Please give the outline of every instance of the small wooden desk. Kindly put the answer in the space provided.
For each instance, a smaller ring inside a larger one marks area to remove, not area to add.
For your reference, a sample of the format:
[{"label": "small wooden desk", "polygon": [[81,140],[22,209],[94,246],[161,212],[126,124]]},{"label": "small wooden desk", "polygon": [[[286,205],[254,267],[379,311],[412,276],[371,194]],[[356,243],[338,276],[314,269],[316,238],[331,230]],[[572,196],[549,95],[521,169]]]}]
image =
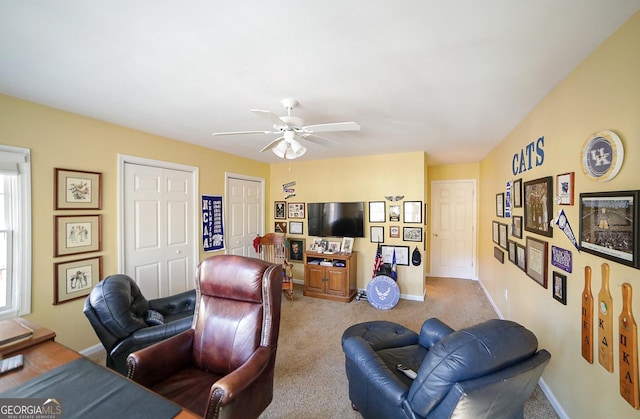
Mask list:
[{"label": "small wooden desk", "polygon": [[[29,346],[22,350],[12,352],[13,354],[20,353],[24,355],[25,360],[23,368],[0,375],[0,392],[13,388],[46,372],[82,357],[82,355],[54,341],[52,336],[51,339]],[[183,408],[182,411],[175,417],[181,419],[192,419],[201,417]],[[115,372],[111,371],[104,367],[105,373],[116,374]],[[136,382],[130,381],[131,385],[139,386]]]},{"label": "small wooden desk", "polygon": [[19,353],[24,349],[48,341],[53,341],[57,335],[51,330],[22,318],[15,318],[10,320],[4,320],[7,321],[12,321],[25,326],[29,329],[33,330],[33,334],[30,338],[16,342],[0,348],[0,355],[6,357],[12,354]]}]

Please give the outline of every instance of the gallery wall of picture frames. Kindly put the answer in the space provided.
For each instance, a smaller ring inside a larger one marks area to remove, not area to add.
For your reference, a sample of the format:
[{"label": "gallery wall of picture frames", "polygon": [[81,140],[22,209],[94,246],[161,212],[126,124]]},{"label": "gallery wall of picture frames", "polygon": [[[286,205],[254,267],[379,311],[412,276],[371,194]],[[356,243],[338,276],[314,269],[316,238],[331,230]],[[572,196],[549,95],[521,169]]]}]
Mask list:
[{"label": "gallery wall of picture frames", "polygon": [[77,211],[96,211],[102,209],[102,174],[98,172],[58,168],[54,168],[54,211],[61,211],[54,214],[54,245],[53,254],[55,258],[64,258],[83,254],[84,258],[58,261],[54,263],[54,305],[60,304],[86,297],[97,283],[102,279],[102,256],[92,256],[88,254],[102,251],[102,214],[93,212],[78,214]]}]

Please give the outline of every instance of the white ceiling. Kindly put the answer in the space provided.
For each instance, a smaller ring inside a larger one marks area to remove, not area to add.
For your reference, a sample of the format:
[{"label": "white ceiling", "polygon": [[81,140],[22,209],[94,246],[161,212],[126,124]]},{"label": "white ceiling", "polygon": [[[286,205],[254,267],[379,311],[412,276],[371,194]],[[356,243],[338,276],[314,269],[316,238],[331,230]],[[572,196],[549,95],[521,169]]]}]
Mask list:
[{"label": "white ceiling", "polygon": [[[302,160],[415,151],[426,151],[430,164],[478,162],[526,116],[559,82],[640,7],[640,0],[325,0],[321,1],[271,0],[102,0],[0,0],[0,92],[60,109],[265,162],[280,161],[272,152],[258,153],[276,135],[211,136],[212,131],[271,130],[269,122],[251,113],[249,109],[266,109],[283,116],[282,98],[295,98],[300,104],[291,114],[302,117],[307,124],[354,121],[361,125],[361,131],[322,134],[343,143],[340,148],[327,148],[305,142],[309,150]],[[586,134],[602,127],[585,127]]]}]

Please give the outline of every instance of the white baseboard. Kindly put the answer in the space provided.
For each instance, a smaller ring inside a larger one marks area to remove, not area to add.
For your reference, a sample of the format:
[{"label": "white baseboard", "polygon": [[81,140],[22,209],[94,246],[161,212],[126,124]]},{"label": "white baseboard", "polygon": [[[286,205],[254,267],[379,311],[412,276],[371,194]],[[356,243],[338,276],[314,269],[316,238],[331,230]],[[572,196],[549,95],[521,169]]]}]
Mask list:
[{"label": "white baseboard", "polygon": [[[569,417],[566,413],[553,393],[549,387],[546,383],[543,378],[540,378],[539,383],[541,389],[560,418],[565,419],[569,419]],[[487,290],[482,282],[478,280],[478,281],[484,293],[487,298],[500,319],[504,319],[504,317],[496,305],[493,299]]]},{"label": "white baseboard", "polygon": [[104,348],[101,344],[97,344],[90,347],[84,349],[78,352],[84,356],[90,356],[104,350]]}]

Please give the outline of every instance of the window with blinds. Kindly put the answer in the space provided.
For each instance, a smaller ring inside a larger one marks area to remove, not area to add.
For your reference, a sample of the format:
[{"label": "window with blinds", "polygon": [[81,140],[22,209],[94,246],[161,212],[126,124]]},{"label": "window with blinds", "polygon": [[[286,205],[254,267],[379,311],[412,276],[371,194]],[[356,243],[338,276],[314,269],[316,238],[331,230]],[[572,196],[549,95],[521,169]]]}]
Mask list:
[{"label": "window with blinds", "polygon": [[31,185],[30,150],[22,148],[0,145],[0,318],[7,318],[25,315],[30,313],[31,289]]}]

